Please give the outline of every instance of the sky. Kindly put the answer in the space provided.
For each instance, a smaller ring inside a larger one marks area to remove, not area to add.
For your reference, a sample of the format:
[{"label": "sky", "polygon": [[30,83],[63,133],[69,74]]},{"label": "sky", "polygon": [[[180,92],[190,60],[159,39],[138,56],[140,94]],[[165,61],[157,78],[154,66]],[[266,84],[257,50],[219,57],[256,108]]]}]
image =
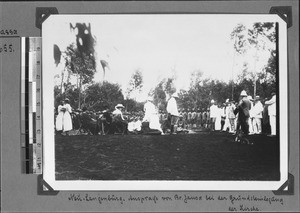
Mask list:
[{"label": "sky", "polygon": [[[146,98],[148,93],[162,78],[176,76],[175,84],[178,91],[181,89],[188,89],[190,82],[190,76],[192,72],[198,70],[203,72],[204,77],[208,77],[228,82],[242,70],[240,68],[245,58],[236,54],[233,48],[233,42],[230,38],[230,34],[236,25],[240,23],[249,26],[256,21],[261,21],[261,19],[253,16],[227,15],[195,15],[190,14],[174,15],[150,15],[64,15],[51,16],[51,19],[47,23],[47,29],[51,29],[51,33],[43,33],[43,40],[44,37],[52,52],[54,44],[58,45],[63,52],[68,45],[76,40],[75,32],[70,30],[70,23],[90,23],[92,35],[96,38],[96,44],[95,48],[96,56],[96,73],[94,79],[95,83],[103,81],[103,70],[99,60],[107,60],[110,69],[106,71],[105,80],[111,82],[120,84],[123,91],[125,92],[132,75],[136,70],[140,70],[143,75],[144,85],[142,94],[139,94],[141,100]],[[60,74],[64,66],[64,62],[55,67],[52,53],[52,58],[48,59],[56,74]],[[268,58],[268,53],[264,54],[260,54],[260,62],[254,66],[257,68],[264,66]],[[247,56],[250,61],[253,59]]]}]

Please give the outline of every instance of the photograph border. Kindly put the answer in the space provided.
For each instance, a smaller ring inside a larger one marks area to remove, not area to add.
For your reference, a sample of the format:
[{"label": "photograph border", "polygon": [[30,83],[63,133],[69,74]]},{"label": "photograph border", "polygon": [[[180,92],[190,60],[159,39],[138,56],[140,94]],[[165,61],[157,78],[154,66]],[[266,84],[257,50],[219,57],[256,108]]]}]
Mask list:
[{"label": "photograph border", "polygon": [[[218,191],[230,191],[234,190],[238,191],[277,190],[288,180],[288,114],[286,109],[288,109],[288,101],[287,56],[287,23],[282,20],[278,15],[270,14],[202,14],[193,13],[193,15],[206,16],[222,15],[243,16],[251,16],[256,17],[253,19],[259,18],[258,22],[275,22],[279,23],[278,45],[280,53],[279,56],[279,68],[278,77],[280,103],[279,101],[280,116],[279,120],[280,126],[280,175],[280,181],[78,181],[80,180],[72,181],[59,181],[55,180],[55,170],[54,166],[55,162],[54,155],[54,135],[53,131],[46,131],[53,128],[54,119],[43,119],[43,176],[45,181],[55,190],[86,190],[90,191],[94,190],[107,191],[190,191],[203,191],[207,190]],[[53,97],[53,89],[52,85],[43,83],[43,118],[48,117],[49,113],[53,113],[53,104],[49,98],[44,97]],[[51,79],[50,72],[45,72],[45,63],[43,63],[43,72],[42,76],[43,82],[47,79]],[[42,56],[50,55],[45,51],[49,50],[43,40]],[[80,14],[80,16],[92,16],[97,15],[104,16],[117,14]],[[43,24],[48,23],[54,16],[65,16],[64,15],[51,15]],[[47,34],[47,29],[43,28],[42,35]],[[144,13],[138,14],[133,15],[148,15]],[[155,13],[152,15],[160,15]],[[66,16],[74,16],[68,14]],[[130,15],[126,13],[125,15]],[[173,14],[177,15],[178,13]]]}]

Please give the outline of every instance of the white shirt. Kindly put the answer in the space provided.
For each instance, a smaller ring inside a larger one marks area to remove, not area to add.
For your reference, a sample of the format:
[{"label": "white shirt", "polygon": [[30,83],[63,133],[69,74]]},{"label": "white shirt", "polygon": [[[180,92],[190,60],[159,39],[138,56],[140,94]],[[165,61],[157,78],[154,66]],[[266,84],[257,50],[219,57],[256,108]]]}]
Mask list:
[{"label": "white shirt", "polygon": [[210,106],[210,118],[214,118],[218,117],[219,113],[220,115],[219,111],[219,107],[218,109],[217,105],[212,104],[214,105]]},{"label": "white shirt", "polygon": [[253,112],[253,117],[256,118],[262,118],[263,106],[261,102],[259,101],[253,106],[252,110],[253,108],[252,114]]},{"label": "white shirt", "polygon": [[254,116],[253,107],[253,103],[254,102],[250,101],[251,105],[251,107],[249,111],[250,118],[253,118]]},{"label": "white shirt", "polygon": [[72,109],[70,105],[71,104],[65,104],[64,107],[66,110],[67,111],[70,113],[72,113]]},{"label": "white shirt", "polygon": [[142,122],[139,120],[137,120],[134,125],[134,126],[137,131],[141,131]]},{"label": "white shirt", "polygon": [[156,114],[157,114],[156,109],[154,104],[149,101],[147,101],[144,106],[144,109],[145,113],[143,121],[151,121],[152,116]]},{"label": "white shirt", "polygon": [[179,116],[179,114],[176,101],[174,97],[171,97],[168,102],[167,107],[167,112],[171,114],[172,115]]},{"label": "white shirt", "polygon": [[129,122],[128,124],[128,128],[127,126],[128,131],[132,132],[133,130],[134,132],[135,126],[135,122],[131,121],[133,122]]},{"label": "white shirt", "polygon": [[112,114],[115,115],[120,115],[123,121],[124,119],[124,118],[121,110],[120,110],[116,108],[113,112]]},{"label": "white shirt", "polygon": [[270,100],[265,102],[266,105],[270,105],[268,107],[268,115],[276,116],[276,95],[274,95]]},{"label": "white shirt", "polygon": [[155,105],[149,101],[147,101],[144,106],[145,115],[146,114],[156,114],[156,112]]},{"label": "white shirt", "polygon": [[226,111],[225,107],[221,107],[220,109],[219,107],[221,117],[226,117]]}]

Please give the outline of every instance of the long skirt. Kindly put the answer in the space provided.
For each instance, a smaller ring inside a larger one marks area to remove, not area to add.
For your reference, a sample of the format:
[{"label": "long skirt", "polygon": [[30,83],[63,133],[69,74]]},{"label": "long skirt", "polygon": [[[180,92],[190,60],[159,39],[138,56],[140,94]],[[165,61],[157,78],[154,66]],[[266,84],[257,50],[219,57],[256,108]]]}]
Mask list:
[{"label": "long skirt", "polygon": [[63,119],[63,129],[64,133],[65,131],[69,131],[72,130],[72,119],[70,114],[67,110],[64,114]]},{"label": "long skirt", "polygon": [[215,130],[221,130],[221,116],[219,116],[216,118],[215,125]]},{"label": "long skirt", "polygon": [[62,131],[63,129],[63,122],[64,112],[60,112],[57,116],[56,118],[56,122],[55,126],[57,131]]},{"label": "long skirt", "polygon": [[150,118],[149,125],[150,129],[154,129],[158,130],[162,132],[161,125],[159,121],[159,117],[157,115],[153,114]]}]

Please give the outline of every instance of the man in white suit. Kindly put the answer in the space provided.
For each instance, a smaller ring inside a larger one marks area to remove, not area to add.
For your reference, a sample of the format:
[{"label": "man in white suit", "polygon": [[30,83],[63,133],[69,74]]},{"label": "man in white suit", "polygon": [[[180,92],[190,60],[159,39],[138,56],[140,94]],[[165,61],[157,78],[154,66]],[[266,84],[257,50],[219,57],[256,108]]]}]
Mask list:
[{"label": "man in white suit", "polygon": [[167,104],[167,108],[168,116],[170,116],[171,124],[171,133],[172,135],[175,131],[176,133],[177,124],[179,116],[178,107],[177,108],[177,103],[176,99],[178,99],[179,98],[177,94],[175,92],[169,100]]},{"label": "man in white suit", "polygon": [[276,93],[272,92],[274,93],[271,93],[272,97],[270,100],[265,102],[265,105],[268,105],[268,110],[269,120],[271,128],[271,136],[275,136],[276,134]]}]

